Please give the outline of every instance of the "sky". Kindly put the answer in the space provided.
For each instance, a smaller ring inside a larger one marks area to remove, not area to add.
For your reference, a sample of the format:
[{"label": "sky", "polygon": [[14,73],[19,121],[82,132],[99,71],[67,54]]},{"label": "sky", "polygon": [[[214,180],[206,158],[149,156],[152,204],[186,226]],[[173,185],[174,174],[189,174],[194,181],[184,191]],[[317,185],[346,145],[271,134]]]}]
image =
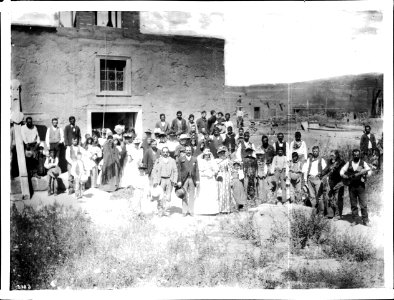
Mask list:
[{"label": "sky", "polygon": [[[175,34],[225,38],[225,77],[226,85],[237,86],[270,83],[282,83],[302,81],[343,75],[373,72],[381,73],[385,70],[384,51],[384,30],[383,23],[384,13],[375,2],[362,3],[355,1],[345,2],[321,2],[317,5],[303,2],[296,2],[283,4],[279,3],[260,4],[252,9],[246,4],[236,9],[223,9],[211,11],[145,11],[141,13],[141,31],[145,33],[162,34]],[[57,22],[53,12],[46,11],[45,13],[13,12],[12,19],[14,23],[35,24],[57,26]]]}]

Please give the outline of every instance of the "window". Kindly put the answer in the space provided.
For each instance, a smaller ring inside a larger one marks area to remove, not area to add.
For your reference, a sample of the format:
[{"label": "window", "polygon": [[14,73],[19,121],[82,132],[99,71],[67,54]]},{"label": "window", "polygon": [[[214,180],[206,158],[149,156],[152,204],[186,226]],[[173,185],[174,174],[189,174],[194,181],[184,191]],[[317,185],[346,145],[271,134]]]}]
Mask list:
[{"label": "window", "polygon": [[254,119],[260,119],[260,107],[254,107]]},{"label": "window", "polygon": [[124,76],[126,65],[126,61],[118,60],[112,60],[100,59],[100,91],[124,91]]},{"label": "window", "polygon": [[99,96],[111,95],[112,96],[131,96],[131,59],[124,57],[102,56],[98,56],[96,60],[96,94]]}]

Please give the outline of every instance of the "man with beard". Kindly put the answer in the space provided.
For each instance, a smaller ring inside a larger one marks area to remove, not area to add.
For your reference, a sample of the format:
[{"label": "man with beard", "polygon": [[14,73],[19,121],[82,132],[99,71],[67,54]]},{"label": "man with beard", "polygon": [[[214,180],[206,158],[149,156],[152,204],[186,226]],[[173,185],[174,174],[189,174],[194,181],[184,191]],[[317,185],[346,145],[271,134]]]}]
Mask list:
[{"label": "man with beard", "polygon": [[319,147],[315,145],[312,149],[312,158],[308,158],[306,163],[303,165],[304,181],[309,189],[310,195],[310,199],[313,208],[316,208],[319,215],[323,217],[325,207],[324,203],[324,199],[322,180],[322,173],[324,169],[325,169],[327,165],[325,161],[322,157],[319,157]]},{"label": "man with beard", "polygon": [[154,165],[156,161],[160,156],[160,151],[157,147],[157,142],[156,140],[152,140],[150,148],[147,149],[144,154],[143,159],[143,165],[146,166],[146,174],[148,175],[150,183],[150,186],[153,186],[153,180],[152,173]]},{"label": "man with beard", "polygon": [[108,192],[112,192],[117,190],[119,186],[120,180],[120,173],[121,169],[120,158],[120,154],[116,146],[113,141],[113,136],[109,135],[106,142],[103,147],[103,162],[101,174],[101,189]]},{"label": "man with beard", "polygon": [[299,132],[295,132],[295,140],[290,143],[290,149],[289,149],[291,153],[296,152],[298,153],[299,159],[302,162],[306,161],[306,160],[308,156],[307,147],[305,141],[301,140],[301,133]]},{"label": "man with beard", "polygon": [[368,124],[365,127],[365,132],[362,136],[360,140],[360,148],[363,160],[368,160],[370,159],[372,155],[372,151],[377,148],[376,140],[375,136],[371,132],[371,128]]},{"label": "man with beard", "polygon": [[186,156],[180,156],[177,162],[178,164],[178,188],[182,187],[186,192],[186,196],[182,201],[182,211],[184,217],[188,214],[192,216],[194,215],[194,206],[195,194],[196,190],[199,186],[199,171],[197,159],[194,157],[192,157],[192,151],[190,146],[185,147]]},{"label": "man with beard", "polygon": [[273,146],[269,144],[268,136],[264,135],[262,137],[262,144],[258,149],[262,150],[264,154],[264,158],[266,162],[268,169],[272,168],[271,167],[272,161],[275,155],[275,150]]},{"label": "man with beard", "polygon": [[176,115],[177,115],[177,119],[176,117],[172,122],[171,126],[171,130],[176,132],[177,135],[183,134],[187,133],[187,124],[186,120],[182,118],[182,112],[180,111],[178,111]]},{"label": "man with beard", "polygon": [[237,159],[238,160],[243,162],[245,157],[246,157],[246,148],[250,148],[253,149],[252,155],[254,156],[254,154],[256,150],[255,145],[251,142],[249,141],[250,137],[250,136],[249,132],[246,132],[245,131],[243,140],[241,140],[238,146],[236,157]]},{"label": "man with beard", "polygon": [[340,172],[341,177],[348,181],[346,184],[348,184],[350,202],[351,206],[352,214],[352,226],[356,225],[358,214],[358,208],[357,204],[359,204],[361,210],[362,220],[363,225],[369,226],[368,212],[367,207],[367,199],[366,195],[365,186],[366,177],[370,177],[372,175],[372,171],[369,166],[366,162],[360,159],[361,154],[359,149],[354,149],[352,152],[353,159],[345,164],[341,169]]},{"label": "man with beard", "polygon": [[328,180],[328,185],[329,189],[328,193],[329,201],[332,201],[332,206],[334,209],[334,221],[342,219],[343,205],[344,187],[340,173],[340,171],[345,164],[345,163],[341,158],[338,150],[334,150],[336,151],[331,151],[330,155],[330,159],[328,160],[328,164],[327,168],[322,171],[322,176],[327,176]]},{"label": "man with beard", "polygon": [[72,144],[72,140],[74,137],[78,138],[78,143],[82,142],[81,141],[81,132],[79,127],[75,125],[75,122],[76,120],[74,116],[70,116],[69,119],[69,125],[65,126],[64,133],[64,143],[66,147],[71,146]]},{"label": "man with beard", "polygon": [[175,160],[169,156],[169,149],[166,147],[164,147],[161,152],[162,154],[157,160],[155,164],[152,172],[153,182],[153,187],[160,185],[162,188],[164,193],[164,197],[158,200],[158,206],[159,216],[167,215],[166,212],[166,202],[171,202],[171,195],[172,187],[177,184],[178,176],[178,172]]}]

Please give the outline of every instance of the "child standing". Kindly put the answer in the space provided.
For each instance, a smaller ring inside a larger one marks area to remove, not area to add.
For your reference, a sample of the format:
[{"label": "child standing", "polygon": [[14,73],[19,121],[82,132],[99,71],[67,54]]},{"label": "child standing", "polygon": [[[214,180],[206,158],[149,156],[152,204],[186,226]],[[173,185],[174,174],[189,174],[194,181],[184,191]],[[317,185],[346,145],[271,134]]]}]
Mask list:
[{"label": "child standing", "polygon": [[154,204],[151,200],[150,187],[148,175],[145,172],[147,168],[144,164],[140,164],[138,168],[139,171],[139,175],[135,177],[131,184],[134,190],[134,197],[133,201],[135,205],[134,207],[136,211],[137,211],[139,215],[148,214],[152,213],[153,211]]},{"label": "child standing", "polygon": [[58,193],[58,187],[57,180],[58,176],[62,173],[58,165],[58,158],[59,157],[55,156],[55,151],[56,150],[52,149],[49,151],[49,155],[46,160],[44,165],[47,170],[48,178],[48,196],[52,195],[53,194],[56,196]]},{"label": "child standing", "polygon": [[74,178],[74,182],[75,188],[74,186],[75,192],[75,196],[77,199],[82,198],[83,193],[85,188],[85,184],[87,180],[88,177],[86,169],[84,163],[82,159],[82,153],[78,151],[77,155],[77,159],[73,162],[71,169],[71,174]]},{"label": "child standing", "polygon": [[267,203],[268,201],[268,194],[270,193],[269,186],[269,182],[267,178],[268,172],[268,168],[264,158],[264,152],[260,149],[256,151],[257,168],[256,177],[256,188],[257,200],[258,204]]}]

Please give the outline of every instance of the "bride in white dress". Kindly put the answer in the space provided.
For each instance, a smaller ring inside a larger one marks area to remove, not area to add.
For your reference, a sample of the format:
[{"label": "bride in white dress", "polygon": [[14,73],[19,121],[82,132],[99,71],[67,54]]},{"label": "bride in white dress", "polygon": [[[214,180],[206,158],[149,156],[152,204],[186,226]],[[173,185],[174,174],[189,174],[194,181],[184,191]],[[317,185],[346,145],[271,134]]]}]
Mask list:
[{"label": "bride in white dress", "polygon": [[205,149],[202,155],[198,157],[198,163],[200,175],[200,187],[195,201],[194,208],[195,214],[200,214],[207,215],[218,214],[219,212],[218,193],[217,184],[215,176],[218,171],[218,167],[216,162],[213,158],[212,154],[209,149]]}]

